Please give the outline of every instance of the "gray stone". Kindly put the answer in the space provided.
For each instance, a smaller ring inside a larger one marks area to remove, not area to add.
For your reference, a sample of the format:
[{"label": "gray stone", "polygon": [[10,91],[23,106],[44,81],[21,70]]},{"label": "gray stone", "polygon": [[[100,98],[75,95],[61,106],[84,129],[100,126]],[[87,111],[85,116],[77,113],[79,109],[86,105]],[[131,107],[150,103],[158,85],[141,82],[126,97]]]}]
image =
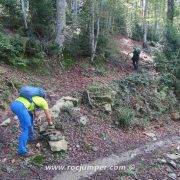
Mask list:
[{"label": "gray stone", "polygon": [[168,177],[174,180],[178,179],[177,178],[176,174],[174,173],[170,173],[169,172]]},{"label": "gray stone", "polygon": [[167,163],[166,159],[162,158],[158,158],[157,161],[160,163]]},{"label": "gray stone", "polygon": [[52,116],[55,118],[58,118],[59,116],[59,112],[60,114],[61,110],[68,110],[72,108],[78,104],[78,100],[76,98],[72,98],[68,96],[69,97],[63,97],[56,102],[56,103],[51,109]]},{"label": "gray stone", "polygon": [[167,157],[172,160],[180,159],[180,154],[166,154]]},{"label": "gray stone", "polygon": [[67,151],[68,147],[68,143],[64,138],[63,140],[55,141],[49,141],[49,144],[51,148],[51,151],[56,152],[63,151],[61,150],[66,151]]},{"label": "gray stone", "polygon": [[79,149],[80,147],[79,143],[78,145],[77,143],[76,148]]},{"label": "gray stone", "polygon": [[54,133],[49,135],[49,140],[52,141],[57,141],[65,139],[64,135],[63,137],[61,133]]},{"label": "gray stone", "polygon": [[168,161],[169,164],[174,168],[178,167],[177,166],[175,162],[171,160],[172,161]]},{"label": "gray stone", "polygon": [[0,126],[7,126],[11,123],[11,119],[9,118],[8,118],[0,124]]},{"label": "gray stone", "polygon": [[171,118],[175,121],[180,121],[180,113],[178,112],[173,112],[175,113],[171,113]]},{"label": "gray stone", "polygon": [[89,121],[89,120],[86,116],[82,116],[81,118],[80,116],[79,123],[81,126],[86,126]]},{"label": "gray stone", "polygon": [[95,152],[96,152],[100,149],[96,146],[92,146],[92,150]]},{"label": "gray stone", "polygon": [[154,140],[157,140],[156,135],[154,133],[150,132],[147,132],[143,133],[150,137]]},{"label": "gray stone", "polygon": [[46,132],[47,128],[47,124],[45,123],[41,125],[40,124],[39,131],[41,133],[42,133]]},{"label": "gray stone", "polygon": [[109,113],[112,112],[112,108],[111,104],[105,104],[104,107],[105,111]]},{"label": "gray stone", "polygon": [[173,173],[173,170],[168,166],[167,168],[166,166],[166,171],[169,173]]},{"label": "gray stone", "polygon": [[74,107],[74,105],[72,101],[65,101],[62,108],[60,109],[62,110],[66,110],[70,109]]},{"label": "gray stone", "polygon": [[79,99],[68,96],[66,97],[60,98],[65,101],[69,101],[73,102],[73,105],[76,106],[79,104]]}]

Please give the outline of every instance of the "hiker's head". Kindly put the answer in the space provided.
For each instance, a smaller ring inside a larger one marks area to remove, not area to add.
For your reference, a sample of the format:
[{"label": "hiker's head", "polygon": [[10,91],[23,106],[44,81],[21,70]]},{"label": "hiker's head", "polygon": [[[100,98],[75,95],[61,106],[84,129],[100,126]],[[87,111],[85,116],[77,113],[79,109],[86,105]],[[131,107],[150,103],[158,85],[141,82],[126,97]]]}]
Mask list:
[{"label": "hiker's head", "polygon": [[140,54],[141,50],[141,48],[137,46],[135,46],[134,48],[133,46],[133,51]]}]

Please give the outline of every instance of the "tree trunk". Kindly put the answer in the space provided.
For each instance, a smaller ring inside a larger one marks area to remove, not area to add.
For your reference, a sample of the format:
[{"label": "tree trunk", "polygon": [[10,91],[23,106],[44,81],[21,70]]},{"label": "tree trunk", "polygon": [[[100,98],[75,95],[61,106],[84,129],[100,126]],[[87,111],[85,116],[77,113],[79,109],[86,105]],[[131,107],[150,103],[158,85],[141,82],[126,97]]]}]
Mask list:
[{"label": "tree trunk", "polygon": [[90,10],[91,20],[90,35],[90,39],[91,53],[91,62],[93,62],[95,54],[95,31],[94,33],[95,29],[95,24],[94,26],[95,20],[95,9],[94,5],[95,7],[94,0],[90,0]]},{"label": "tree trunk", "polygon": [[155,35],[159,34],[158,33],[158,11],[159,7],[158,9],[158,4],[156,1],[155,6],[155,10],[154,8],[155,14],[154,13],[155,18],[154,16],[155,20],[154,25]]},{"label": "tree trunk", "polygon": [[172,25],[171,26],[173,25],[174,11],[174,0],[167,0],[167,22],[168,26]]},{"label": "tree trunk", "polygon": [[148,0],[143,0],[143,48],[147,48],[147,12],[148,4]]},{"label": "tree trunk", "polygon": [[100,27],[100,17],[99,13],[97,13],[98,15],[96,27],[96,35],[95,32],[95,4],[94,0],[90,0],[90,10],[91,20],[90,35],[90,39],[91,55],[91,61],[93,64],[96,52],[97,44],[99,35]]},{"label": "tree trunk", "polygon": [[167,0],[167,20],[166,35],[167,47],[165,48],[169,49],[170,48],[172,44],[172,40],[171,37],[172,39],[171,35],[172,37],[171,32],[171,27],[173,26],[174,12],[174,0]]},{"label": "tree trunk", "polygon": [[23,18],[24,24],[26,29],[28,29],[28,25],[27,21],[29,6],[29,2],[25,0],[20,0],[22,13],[23,14]]},{"label": "tree trunk", "polygon": [[78,0],[73,0],[72,3],[72,20],[74,25],[76,26],[77,25],[77,21],[78,7]]},{"label": "tree trunk", "polygon": [[57,7],[57,14],[56,29],[56,37],[55,42],[60,46],[58,47],[62,48],[65,40],[64,31],[64,29],[66,25],[66,0],[58,0],[56,1],[57,5],[56,3]]}]

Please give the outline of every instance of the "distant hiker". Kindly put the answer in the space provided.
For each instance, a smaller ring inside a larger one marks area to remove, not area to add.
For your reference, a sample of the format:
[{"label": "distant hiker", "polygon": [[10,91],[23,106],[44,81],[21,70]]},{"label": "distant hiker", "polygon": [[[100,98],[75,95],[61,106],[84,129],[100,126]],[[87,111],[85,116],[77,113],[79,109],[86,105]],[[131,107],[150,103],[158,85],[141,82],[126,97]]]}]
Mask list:
[{"label": "distant hiker", "polygon": [[[20,97],[15,100],[15,101],[11,103],[10,108],[14,114],[16,114],[19,120],[19,121],[22,131],[19,137],[18,148],[18,154],[24,156],[30,155],[27,150],[27,142],[29,141],[33,141],[34,139],[34,133],[33,128],[34,124],[33,121],[35,113],[36,108],[38,108],[44,110],[48,124],[51,125],[53,124],[52,121],[51,115],[48,108],[48,104],[46,100],[45,99],[45,91],[41,88],[29,86],[25,86],[21,88],[19,92],[20,93]],[[33,113],[34,111],[34,115]]]},{"label": "distant hiker", "polygon": [[133,55],[132,59],[134,68],[136,71],[138,68],[138,64],[140,56],[141,50],[140,49],[136,47],[135,49],[134,47]]}]

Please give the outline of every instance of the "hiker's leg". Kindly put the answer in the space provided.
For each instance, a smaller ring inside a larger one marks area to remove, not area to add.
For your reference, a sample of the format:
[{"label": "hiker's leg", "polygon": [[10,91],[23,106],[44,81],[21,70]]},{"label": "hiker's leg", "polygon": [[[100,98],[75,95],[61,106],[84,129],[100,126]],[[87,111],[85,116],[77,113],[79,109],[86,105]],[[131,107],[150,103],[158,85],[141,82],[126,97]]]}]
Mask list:
[{"label": "hiker's leg", "polygon": [[28,138],[29,130],[29,129],[31,126],[31,118],[27,110],[23,104],[19,102],[16,101],[12,103],[10,107],[11,107],[11,109],[17,116],[19,120],[21,128],[21,132],[22,131],[19,137],[18,152],[18,154],[25,154],[27,151],[27,146],[26,148]]},{"label": "hiker's leg", "polygon": [[134,68],[136,71],[136,64],[134,59],[132,59]]},{"label": "hiker's leg", "polygon": [[138,59],[136,62],[136,71],[138,68]]},{"label": "hiker's leg", "polygon": [[31,126],[29,128],[28,141],[33,141],[34,139],[34,122],[32,121],[34,121],[33,117],[34,119],[33,114],[34,113],[29,112],[29,114],[31,118]]}]

